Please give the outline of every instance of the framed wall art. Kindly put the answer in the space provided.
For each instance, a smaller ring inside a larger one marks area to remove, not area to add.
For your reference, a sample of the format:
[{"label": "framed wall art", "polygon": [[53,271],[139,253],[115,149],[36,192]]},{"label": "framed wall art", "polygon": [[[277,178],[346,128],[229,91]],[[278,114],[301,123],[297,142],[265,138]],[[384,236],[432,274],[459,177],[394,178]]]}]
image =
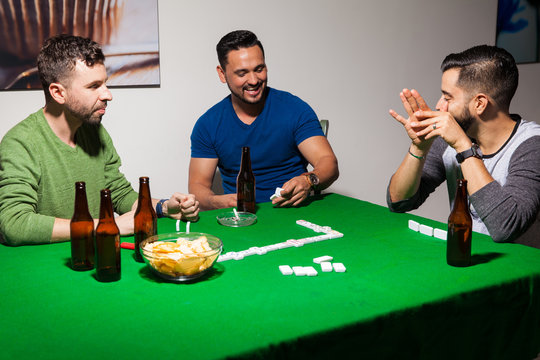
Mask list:
[{"label": "framed wall art", "polygon": [[105,64],[109,75],[108,85],[114,87],[147,86],[155,87],[160,85],[158,18],[157,0],[134,1],[130,0],[0,0],[0,89],[5,90],[28,89],[37,89],[41,88],[35,64],[37,55],[44,41],[51,36],[62,33],[87,37],[101,44],[106,58]]}]

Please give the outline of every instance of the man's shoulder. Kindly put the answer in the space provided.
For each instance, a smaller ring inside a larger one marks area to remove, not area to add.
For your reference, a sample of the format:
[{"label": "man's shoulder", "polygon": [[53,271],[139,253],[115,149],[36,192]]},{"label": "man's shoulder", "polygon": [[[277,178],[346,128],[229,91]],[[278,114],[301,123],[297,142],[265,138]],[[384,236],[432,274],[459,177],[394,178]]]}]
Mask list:
[{"label": "man's shoulder", "polygon": [[540,124],[537,123],[532,121],[528,121],[522,118],[518,128],[518,132],[532,136],[539,135],[540,135]]},{"label": "man's shoulder", "polygon": [[45,120],[42,109],[40,109],[15,125],[9,130],[5,134],[2,141],[13,140],[25,141],[29,141],[34,138],[36,134],[39,130],[40,122]]},{"label": "man's shoulder", "polygon": [[224,98],[209,108],[200,118],[209,118],[216,116],[216,114],[223,112],[227,107],[232,106],[231,103],[231,95],[229,95]]},{"label": "man's shoulder", "polygon": [[272,100],[289,104],[295,104],[309,106],[306,102],[299,97],[289,92],[268,87],[268,95]]}]

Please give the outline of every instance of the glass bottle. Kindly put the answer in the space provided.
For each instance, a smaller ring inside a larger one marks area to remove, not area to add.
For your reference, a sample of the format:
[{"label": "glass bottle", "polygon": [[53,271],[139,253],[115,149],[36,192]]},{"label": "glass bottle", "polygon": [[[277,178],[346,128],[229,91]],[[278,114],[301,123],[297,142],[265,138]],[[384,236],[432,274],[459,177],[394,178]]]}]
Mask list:
[{"label": "glass bottle", "polygon": [[119,229],[115,223],[111,197],[111,193],[109,189],[103,189],[101,192],[100,217],[98,225],[95,234],[95,245],[96,253],[95,260],[97,279],[103,282],[118,281],[121,275],[120,252],[120,236]]},{"label": "glass bottle", "polygon": [[471,265],[471,250],[472,228],[472,219],[470,214],[467,196],[467,180],[461,179],[457,179],[457,185],[456,194],[452,210],[448,219],[447,246],[447,263],[452,266],[462,267]]},{"label": "glass bottle", "polygon": [[255,213],[255,178],[251,168],[250,149],[249,147],[242,147],[242,153],[240,170],[237,179],[237,207],[238,211]]},{"label": "glass bottle", "polygon": [[85,184],[85,182],[75,182],[75,195],[74,212],[70,224],[71,252],[71,257],[72,269],[80,271],[89,270],[94,268],[94,222],[92,217],[89,212]]},{"label": "glass bottle", "polygon": [[139,195],[137,208],[134,217],[135,258],[136,261],[143,262],[141,251],[139,246],[142,240],[146,239],[146,238],[157,234],[157,216],[153,206],[151,197],[148,177],[139,177]]}]

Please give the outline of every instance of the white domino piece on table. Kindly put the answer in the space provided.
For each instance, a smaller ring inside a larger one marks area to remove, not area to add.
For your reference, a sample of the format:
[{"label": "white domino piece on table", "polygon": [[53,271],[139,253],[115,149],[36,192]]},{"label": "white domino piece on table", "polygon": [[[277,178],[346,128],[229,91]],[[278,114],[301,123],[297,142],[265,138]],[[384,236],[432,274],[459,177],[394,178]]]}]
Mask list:
[{"label": "white domino piece on table", "polygon": [[321,256],[313,259],[313,262],[317,264],[321,264],[323,262],[328,262],[334,259],[333,258],[333,257],[326,255],[325,256]]},{"label": "white domino piece on table", "polygon": [[330,238],[330,239],[334,239],[343,237],[344,235],[344,234],[334,230],[333,230],[328,234]]},{"label": "white domino piece on table", "polygon": [[335,272],[345,272],[346,270],[345,265],[344,267],[343,263],[333,263],[332,265]]},{"label": "white domino piece on table", "polygon": [[329,262],[321,262],[320,264],[322,272],[332,272],[333,268],[331,263]]},{"label": "white domino piece on table", "polygon": [[433,227],[432,227],[425,225],[421,224],[419,228],[419,232],[425,235],[432,236],[433,236]]},{"label": "white domino piece on table", "polygon": [[225,261],[233,259],[231,258],[233,257],[228,254],[230,253],[224,253],[226,254],[222,254],[218,257],[217,262],[221,262]]},{"label": "white domino piece on table", "polygon": [[306,273],[307,276],[317,276],[318,274],[318,273],[314,267],[310,266],[305,266],[304,269]]},{"label": "white domino piece on table", "polygon": [[417,232],[420,230],[420,224],[417,222],[413,220],[409,220],[408,223],[408,225],[409,229],[410,229]]},{"label": "white domino piece on table", "polygon": [[235,260],[240,260],[244,259],[244,255],[239,252],[235,252],[237,253],[234,253],[233,258]]},{"label": "white domino piece on table", "polygon": [[302,239],[305,245],[306,244],[313,243],[317,241],[315,238],[316,237],[310,237]]},{"label": "white domino piece on table", "polygon": [[306,275],[306,271],[304,267],[302,266],[293,266],[292,269],[295,275],[298,276],[304,276]]},{"label": "white domino piece on table", "polygon": [[292,275],[293,273],[293,269],[288,265],[280,265],[279,268],[280,272],[284,275]]},{"label": "white domino piece on table", "polygon": [[447,231],[439,229],[434,229],[434,232],[433,236],[442,240],[447,240]]}]

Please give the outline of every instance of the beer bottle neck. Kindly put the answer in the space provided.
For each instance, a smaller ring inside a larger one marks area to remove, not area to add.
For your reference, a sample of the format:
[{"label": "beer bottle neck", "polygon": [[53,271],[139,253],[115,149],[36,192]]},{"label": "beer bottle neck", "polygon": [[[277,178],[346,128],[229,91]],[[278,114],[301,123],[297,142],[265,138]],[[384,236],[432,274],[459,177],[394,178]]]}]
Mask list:
[{"label": "beer bottle neck", "polygon": [[241,165],[240,170],[241,172],[246,171],[252,172],[251,171],[251,165],[250,152],[249,148],[245,147],[242,150]]},{"label": "beer bottle neck", "polygon": [[454,204],[454,208],[457,209],[468,209],[467,188],[467,184],[465,180],[458,180],[458,185],[456,190],[456,194]]},{"label": "beer bottle neck", "polygon": [[103,220],[107,220],[114,219],[114,215],[111,197],[110,191],[105,192],[102,190],[101,194],[100,215],[100,221]]}]

